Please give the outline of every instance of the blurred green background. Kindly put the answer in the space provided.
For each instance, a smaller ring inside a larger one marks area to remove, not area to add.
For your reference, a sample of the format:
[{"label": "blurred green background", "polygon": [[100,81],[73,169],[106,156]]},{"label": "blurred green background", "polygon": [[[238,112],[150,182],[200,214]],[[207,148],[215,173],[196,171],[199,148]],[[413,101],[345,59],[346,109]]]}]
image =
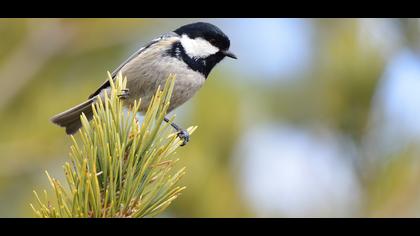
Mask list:
[{"label": "blurred green background", "polygon": [[135,50],[155,38],[184,24],[199,21],[211,22],[220,27],[231,39],[231,50],[238,55],[238,60],[226,59],[213,70],[204,86],[193,99],[175,111],[177,123],[185,127],[198,124],[198,129],[187,146],[179,149],[180,166],[187,166],[187,173],[181,182],[188,188],[161,217],[420,217],[420,147],[420,19],[0,19],[0,217],[34,217],[28,203],[35,201],[31,190],[50,189],[44,171],[48,170],[52,176],[63,178],[62,164],[67,160],[70,142],[63,130],[48,121],[51,116],[81,102],[107,78],[106,72],[113,70]]}]

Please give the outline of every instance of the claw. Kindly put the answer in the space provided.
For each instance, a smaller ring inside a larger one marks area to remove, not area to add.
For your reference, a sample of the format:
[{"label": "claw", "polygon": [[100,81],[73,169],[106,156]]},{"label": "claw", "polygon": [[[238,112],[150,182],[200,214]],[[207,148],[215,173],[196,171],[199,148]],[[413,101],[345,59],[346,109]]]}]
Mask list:
[{"label": "claw", "polygon": [[189,133],[185,130],[180,130],[177,134],[178,137],[183,140],[183,143],[179,146],[184,146],[189,142],[190,138],[190,137]]},{"label": "claw", "polygon": [[121,91],[122,93],[118,95],[118,98],[122,99],[126,99],[128,98],[130,94],[128,89],[122,89]]}]

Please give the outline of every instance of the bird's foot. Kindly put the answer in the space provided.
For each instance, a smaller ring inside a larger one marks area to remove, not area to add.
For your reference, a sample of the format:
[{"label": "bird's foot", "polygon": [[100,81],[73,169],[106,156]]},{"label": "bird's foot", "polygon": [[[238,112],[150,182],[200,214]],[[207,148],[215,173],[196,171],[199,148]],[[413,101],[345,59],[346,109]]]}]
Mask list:
[{"label": "bird's foot", "polygon": [[122,93],[118,95],[118,99],[119,98],[124,100],[128,98],[130,94],[129,95],[129,90],[127,89],[122,89],[121,92]]},{"label": "bird's foot", "polygon": [[178,131],[177,135],[182,141],[183,139],[183,143],[179,146],[184,146],[188,143],[190,139],[190,135],[189,135],[188,131],[184,130],[179,130],[181,131]]}]

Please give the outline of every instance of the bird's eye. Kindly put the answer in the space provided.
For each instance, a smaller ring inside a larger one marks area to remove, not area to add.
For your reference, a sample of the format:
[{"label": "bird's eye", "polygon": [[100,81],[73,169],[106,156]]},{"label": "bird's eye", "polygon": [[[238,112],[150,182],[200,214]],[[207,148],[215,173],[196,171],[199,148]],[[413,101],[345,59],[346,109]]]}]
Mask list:
[{"label": "bird's eye", "polygon": [[210,43],[213,44],[217,41],[216,40],[212,38],[212,39],[209,40]]}]

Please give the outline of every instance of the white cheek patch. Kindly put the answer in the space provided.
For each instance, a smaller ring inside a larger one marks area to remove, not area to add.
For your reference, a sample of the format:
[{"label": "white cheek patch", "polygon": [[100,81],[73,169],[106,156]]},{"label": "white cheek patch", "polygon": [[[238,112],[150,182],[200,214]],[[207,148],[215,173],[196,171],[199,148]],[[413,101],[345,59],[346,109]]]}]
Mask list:
[{"label": "white cheek patch", "polygon": [[182,35],[182,36],[180,41],[186,52],[189,57],[194,58],[204,58],[213,54],[218,53],[219,49],[211,44],[206,40],[202,38],[199,37],[194,39],[189,38],[186,34]]}]

